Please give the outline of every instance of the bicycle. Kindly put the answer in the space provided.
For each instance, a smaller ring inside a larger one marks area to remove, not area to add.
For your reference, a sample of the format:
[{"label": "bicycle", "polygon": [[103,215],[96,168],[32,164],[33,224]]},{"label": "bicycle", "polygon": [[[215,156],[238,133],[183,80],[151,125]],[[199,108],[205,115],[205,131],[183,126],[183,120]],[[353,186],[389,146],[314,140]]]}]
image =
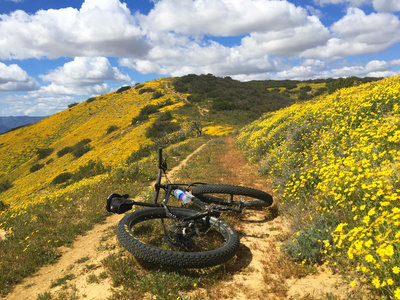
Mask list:
[{"label": "bicycle", "polygon": [[[124,216],[118,224],[116,232],[119,242],[140,261],[154,265],[177,268],[201,268],[214,266],[225,262],[234,256],[239,246],[239,237],[235,229],[220,218],[221,213],[228,211],[241,212],[245,208],[257,208],[272,205],[272,196],[262,191],[245,187],[220,184],[209,184],[198,182],[189,184],[181,183],[171,183],[166,175],[167,167],[166,159],[163,159],[161,147],[158,151],[158,174],[155,187],[154,203],[134,201],[128,195],[110,194],[107,198],[106,210],[110,212],[120,214],[130,211],[133,206],[140,206],[147,207],[146,209],[138,210]],[[184,202],[192,207],[180,207],[167,205],[172,195]],[[163,201],[159,203],[160,190],[165,190]],[[167,184],[161,184],[162,175],[166,176]],[[236,200],[236,196],[240,196],[242,199]]]}]

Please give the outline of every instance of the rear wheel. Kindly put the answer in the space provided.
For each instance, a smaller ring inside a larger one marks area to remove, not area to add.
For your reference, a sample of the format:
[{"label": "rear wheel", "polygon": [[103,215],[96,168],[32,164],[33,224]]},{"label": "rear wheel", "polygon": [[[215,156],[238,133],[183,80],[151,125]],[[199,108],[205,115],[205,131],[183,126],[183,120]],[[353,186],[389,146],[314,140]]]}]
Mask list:
[{"label": "rear wheel", "polygon": [[228,260],[233,257],[237,250],[239,245],[239,238],[237,233],[231,226],[215,217],[205,217],[197,220],[185,221],[179,220],[183,218],[192,216],[198,213],[197,211],[185,208],[170,208],[171,213],[179,219],[177,220],[173,218],[168,217],[164,208],[151,208],[137,211],[126,215],[120,222],[117,228],[117,236],[121,244],[139,260],[152,264],[160,265],[168,267],[187,268],[197,268],[208,267],[220,264]]},{"label": "rear wheel", "polygon": [[240,205],[244,207],[253,208],[263,207],[272,205],[273,199],[271,195],[263,191],[247,187],[237,186],[233,185],[217,184],[205,184],[203,185],[199,185],[194,187],[192,191],[193,195],[202,201],[208,203],[214,203],[222,205]]}]

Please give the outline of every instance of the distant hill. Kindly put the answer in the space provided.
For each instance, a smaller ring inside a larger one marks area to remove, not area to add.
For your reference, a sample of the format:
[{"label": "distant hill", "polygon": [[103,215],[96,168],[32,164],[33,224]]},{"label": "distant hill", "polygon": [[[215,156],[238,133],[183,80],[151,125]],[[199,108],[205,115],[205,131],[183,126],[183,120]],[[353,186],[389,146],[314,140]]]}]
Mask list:
[{"label": "distant hill", "polygon": [[[218,135],[234,132],[258,118],[266,112],[271,112],[314,97],[327,92],[327,86],[336,80],[288,81],[259,81],[241,82],[228,77],[216,77],[211,74],[203,75],[191,75],[181,77],[160,79],[121,88],[114,92],[90,98],[85,101],[71,105],[65,110],[45,118],[37,117],[0,117],[0,125],[7,126],[8,132],[0,134],[0,202],[24,207],[28,202],[36,203],[55,195],[63,194],[62,190],[74,189],[73,183],[83,185],[91,183],[82,178],[96,177],[93,173],[77,176],[85,170],[97,170],[101,174],[108,170],[124,168],[152,152],[157,147],[175,144],[201,134]],[[8,130],[32,122],[36,122],[26,127]]]},{"label": "distant hill", "polygon": [[44,118],[44,116],[33,117],[31,116],[0,116],[0,134],[8,131],[12,129],[36,122]]}]

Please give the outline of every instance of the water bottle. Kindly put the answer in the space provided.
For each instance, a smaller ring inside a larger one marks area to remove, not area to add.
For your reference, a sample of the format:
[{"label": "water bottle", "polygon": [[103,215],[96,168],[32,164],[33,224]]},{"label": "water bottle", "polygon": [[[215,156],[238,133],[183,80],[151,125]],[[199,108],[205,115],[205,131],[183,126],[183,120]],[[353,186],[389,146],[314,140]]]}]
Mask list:
[{"label": "water bottle", "polygon": [[174,196],[179,199],[182,203],[186,204],[190,202],[194,196],[188,192],[180,190],[181,189],[175,189],[174,192]]}]

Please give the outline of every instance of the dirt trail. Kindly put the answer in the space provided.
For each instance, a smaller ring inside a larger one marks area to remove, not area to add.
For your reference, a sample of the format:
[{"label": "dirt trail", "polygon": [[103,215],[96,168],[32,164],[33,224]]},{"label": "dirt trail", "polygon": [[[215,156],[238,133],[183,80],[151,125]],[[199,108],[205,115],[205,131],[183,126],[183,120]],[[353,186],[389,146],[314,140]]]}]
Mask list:
[{"label": "dirt trail", "polygon": [[[323,273],[299,279],[287,278],[286,274],[292,265],[278,259],[280,255],[279,247],[289,231],[289,223],[282,217],[277,215],[277,208],[275,203],[271,208],[260,211],[248,211],[240,216],[240,221],[234,225],[240,234],[241,244],[235,263],[227,267],[228,274],[231,274],[230,278],[222,281],[207,290],[199,288],[187,295],[191,299],[297,299],[310,296],[318,299],[325,293],[331,291],[335,295],[335,287],[339,281],[338,277]],[[62,255],[57,263],[41,268],[34,276],[27,278],[20,284],[4,299],[36,299],[39,294],[49,292],[53,295],[64,292],[64,298],[93,299],[106,299],[112,295],[111,284],[108,278],[95,281],[90,278],[101,278],[101,274],[104,270],[101,261],[109,255],[116,252],[117,241],[113,227],[121,220],[121,215],[112,215],[106,219],[105,223],[97,225],[83,236],[78,237],[71,248],[62,248]],[[226,147],[221,159],[222,168],[234,170],[234,177],[222,178],[220,182],[248,186],[271,192],[264,178],[259,176],[256,167],[248,164],[241,151],[236,148],[233,138],[226,138]],[[171,180],[179,168],[183,167],[189,159],[203,148],[204,144],[168,173]],[[67,285],[59,285],[51,288],[52,282],[69,275]]]},{"label": "dirt trail", "polygon": [[[104,280],[98,283],[94,282],[89,283],[91,274],[98,276],[103,270],[101,261],[113,252],[109,251],[99,251],[101,248],[101,241],[107,239],[107,235],[111,231],[113,235],[113,246],[118,243],[115,237],[115,233],[109,229],[117,224],[123,216],[114,214],[108,217],[103,224],[95,225],[93,229],[89,231],[84,235],[77,238],[70,248],[66,247],[61,247],[61,256],[57,263],[43,267],[31,277],[24,279],[22,283],[16,286],[12,292],[4,299],[14,299],[18,300],[27,299],[37,299],[37,295],[49,292],[53,295],[61,289],[61,285],[50,287],[55,280],[69,276],[68,285],[72,291],[68,291],[81,298],[88,299],[105,299],[112,295],[110,289],[111,285],[109,280]],[[174,174],[185,165],[190,158],[198,153],[206,144],[205,143],[188,156],[177,166],[168,172],[169,178],[173,179]],[[154,186],[154,181],[148,187]]]}]

